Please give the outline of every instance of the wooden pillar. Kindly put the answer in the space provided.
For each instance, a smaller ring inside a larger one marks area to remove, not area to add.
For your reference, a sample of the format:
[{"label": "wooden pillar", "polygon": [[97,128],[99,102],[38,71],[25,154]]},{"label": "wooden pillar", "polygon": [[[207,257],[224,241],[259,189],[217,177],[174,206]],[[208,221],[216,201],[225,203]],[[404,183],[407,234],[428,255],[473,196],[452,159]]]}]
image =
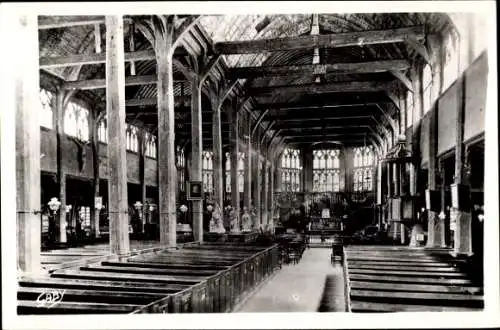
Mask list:
[{"label": "wooden pillar", "polygon": [[275,179],[275,158],[273,154],[269,155],[271,156],[269,171],[269,203],[269,212],[268,216],[270,227],[273,228],[274,226],[274,220],[273,216],[274,210],[274,201]]},{"label": "wooden pillar", "polygon": [[464,140],[464,125],[467,87],[466,75],[463,75],[461,82],[461,90],[459,93],[459,102],[456,125],[455,167],[455,178],[454,183],[458,188],[458,207],[453,207],[456,222],[454,234],[454,254],[472,255],[472,217],[470,207],[470,194],[466,192],[469,188],[469,183],[464,168],[466,162]]},{"label": "wooden pillar", "polygon": [[432,68],[432,74],[433,78],[432,91],[433,99],[437,101],[434,106],[434,109],[430,115],[429,124],[428,171],[428,189],[431,196],[431,204],[427,211],[428,230],[427,247],[445,247],[445,242],[444,219],[439,219],[439,214],[440,208],[435,197],[439,194],[437,187],[437,172],[438,170],[437,155],[438,110],[438,97],[442,90],[443,68],[442,64],[444,60],[444,46],[442,39],[438,40],[433,36],[429,36],[430,46],[434,60],[434,64]]},{"label": "wooden pillar", "polygon": [[56,156],[57,178],[59,200],[61,204],[57,214],[56,228],[58,229],[57,241],[60,243],[67,243],[66,224],[66,214],[65,210],[66,206],[66,177],[65,168],[63,160],[63,151],[64,127],[64,123],[65,103],[64,101],[66,93],[64,91],[58,90],[56,94],[56,125],[55,129],[56,133]]},{"label": "wooden pillar", "polygon": [[[214,192],[213,197],[215,202],[223,209],[225,188],[224,180],[226,172],[222,170],[225,164],[222,150],[221,115],[221,100],[217,99],[211,99],[212,111],[212,130],[213,142],[212,146],[213,150],[213,172]],[[231,168],[233,167],[233,163],[231,161]],[[218,97],[214,95],[213,97]]]},{"label": "wooden pillar", "polygon": [[247,209],[250,210],[252,206],[251,181],[252,183],[252,150],[251,127],[251,117],[247,113],[245,126],[246,130],[247,145],[245,158],[244,181],[244,204]]},{"label": "wooden pillar", "polygon": [[230,170],[231,196],[231,204],[233,208],[238,219],[238,223],[239,225],[240,209],[239,193],[238,180],[238,156],[239,152],[238,115],[238,111],[233,107],[228,109],[227,113],[228,115],[228,120],[230,124],[229,139],[229,153],[231,166]]},{"label": "wooden pillar", "polygon": [[[146,201],[146,187],[145,176],[146,146],[147,142],[146,137],[146,131],[142,128],[139,133],[138,139],[139,145],[139,180],[141,195],[141,203],[144,205]],[[145,215],[143,209],[138,211],[141,222],[141,233],[145,233]]]},{"label": "wooden pillar", "polygon": [[255,208],[256,216],[256,227],[259,228],[261,224],[261,197],[260,193],[261,189],[261,158],[259,138],[260,133],[260,129],[258,127],[254,135],[255,155],[253,163],[255,178],[253,181],[254,185],[253,204]]},{"label": "wooden pillar", "polygon": [[262,170],[262,179],[263,181],[261,195],[262,193],[262,213],[261,215],[262,219],[262,224],[267,226],[268,222],[268,185],[269,181],[268,172],[268,156],[266,151],[264,154],[264,158]]},{"label": "wooden pillar", "polygon": [[91,226],[93,235],[97,238],[100,236],[100,225],[99,221],[100,217],[100,209],[96,209],[96,197],[99,197],[100,191],[99,151],[98,129],[99,121],[102,116],[98,115],[98,111],[94,108],[91,112],[90,133],[90,142],[92,151],[93,163],[93,198],[91,206]]},{"label": "wooden pillar", "polygon": [[313,190],[313,151],[311,147],[306,147],[302,149],[303,155],[303,174],[304,182],[303,186],[304,192],[312,192]]},{"label": "wooden pillar", "polygon": [[108,121],[108,153],[109,175],[108,183],[109,199],[110,237],[111,253],[121,255],[129,252],[129,238],[128,229],[129,223],[127,187],[127,172],[126,151],[124,147],[126,143],[125,131],[126,127],[125,118],[125,77],[124,54],[123,20],[122,16],[106,16],[105,20],[106,24],[106,102]]},{"label": "wooden pillar", "polygon": [[41,240],[40,189],[40,127],[39,116],[41,112],[41,106],[39,100],[38,36],[37,19],[36,15],[18,17],[14,20],[16,24],[12,28],[19,42],[13,46],[23,57],[14,71],[16,75],[15,91],[16,95],[16,181],[17,203],[17,264],[20,271],[25,273],[36,274],[41,272],[40,257]]},{"label": "wooden pillar", "polygon": [[[190,179],[193,181],[202,181],[202,153],[203,149],[202,142],[202,120],[201,97],[201,89],[198,81],[192,81],[191,116],[191,139],[192,143],[191,148],[191,170]],[[193,200],[192,203],[193,231],[195,241],[202,242],[203,240],[203,202],[200,200]]]},{"label": "wooden pillar", "polygon": [[[160,242],[171,247],[176,247],[176,223],[177,175],[176,171],[175,128],[174,100],[172,54],[173,53],[172,42],[173,27],[172,16],[158,18],[152,18],[158,20],[159,26],[155,30],[155,44],[154,46],[156,55],[158,78],[157,84],[158,110],[157,164],[158,178],[158,197],[160,237]],[[196,89],[193,89],[192,99],[196,99]]]}]

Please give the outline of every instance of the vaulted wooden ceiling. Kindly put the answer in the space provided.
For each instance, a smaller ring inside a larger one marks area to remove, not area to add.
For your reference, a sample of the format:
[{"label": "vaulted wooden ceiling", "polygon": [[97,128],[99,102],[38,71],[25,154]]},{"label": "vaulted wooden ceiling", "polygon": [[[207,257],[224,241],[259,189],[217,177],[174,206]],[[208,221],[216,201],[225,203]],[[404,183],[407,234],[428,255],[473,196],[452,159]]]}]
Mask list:
[{"label": "vaulted wooden ceiling", "polygon": [[[210,87],[224,79],[233,83],[226,105],[237,97],[244,113],[248,112],[267,134],[267,144],[272,138],[283,137],[288,144],[298,145],[324,141],[332,141],[346,145],[359,145],[376,141],[398,114],[398,100],[411,86],[408,73],[411,66],[428,60],[426,41],[430,34],[447,34],[454,30],[448,15],[441,13],[374,13],[376,14],[266,15],[200,16],[178,15],[174,21],[178,29],[189,27],[174,55],[174,81],[176,112],[176,138],[179,144],[185,144],[190,138],[190,106],[191,84],[185,71],[192,68],[194,57],[205,56],[215,64],[209,73],[202,100],[203,118],[203,144],[210,148],[212,137]],[[77,89],[75,96],[91,102],[94,107],[105,109],[105,29],[103,16],[39,16],[40,65],[42,72],[42,85],[54,82],[68,89]],[[125,16],[126,102],[127,120],[148,127],[153,133],[157,124],[156,107],[156,62],[153,47],[137,27],[137,23],[148,16]],[[227,117],[223,114],[223,144],[229,142],[229,126]]]}]

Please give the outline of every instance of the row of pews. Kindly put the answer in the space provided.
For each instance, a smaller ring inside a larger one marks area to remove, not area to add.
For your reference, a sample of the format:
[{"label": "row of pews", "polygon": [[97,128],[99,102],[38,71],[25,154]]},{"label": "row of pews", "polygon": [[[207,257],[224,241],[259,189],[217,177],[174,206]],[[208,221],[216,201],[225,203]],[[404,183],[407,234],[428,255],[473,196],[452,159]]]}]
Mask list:
[{"label": "row of pews", "polygon": [[112,314],[135,313],[206,313],[229,312],[248,291],[274,271],[279,264],[279,251],[276,245],[261,246],[236,244],[205,243],[186,245],[179,249],[154,249],[146,253],[138,253],[122,258],[104,258],[97,262],[84,263],[76,266],[54,268],[48,275],[35,278],[18,278],[17,309],[19,315],[36,314]]},{"label": "row of pews", "polygon": [[350,312],[424,312],[447,311],[478,311],[484,308],[482,281],[465,271],[463,266],[467,261],[451,257],[448,249],[431,249],[385,246],[349,246],[344,247],[344,269],[346,297],[346,304]]}]

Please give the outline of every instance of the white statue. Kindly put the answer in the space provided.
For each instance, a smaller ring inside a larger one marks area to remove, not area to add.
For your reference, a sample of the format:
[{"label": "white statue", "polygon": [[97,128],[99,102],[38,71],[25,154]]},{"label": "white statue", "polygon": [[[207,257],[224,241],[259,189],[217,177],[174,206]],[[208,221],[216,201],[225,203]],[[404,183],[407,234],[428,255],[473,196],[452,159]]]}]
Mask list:
[{"label": "white statue", "polygon": [[240,232],[238,217],[234,209],[235,208],[231,208],[229,212],[230,224],[231,232],[235,232],[236,233]]},{"label": "white statue", "polygon": [[243,208],[242,223],[242,227],[244,232],[247,232],[252,230],[252,219],[248,211],[248,208],[246,207]]},{"label": "white statue", "polygon": [[[222,213],[218,204],[216,204],[213,210],[212,214],[212,218],[210,222],[210,232],[223,233],[225,233],[225,229],[223,225]],[[213,232],[212,229],[212,222],[214,227],[213,228]]]}]

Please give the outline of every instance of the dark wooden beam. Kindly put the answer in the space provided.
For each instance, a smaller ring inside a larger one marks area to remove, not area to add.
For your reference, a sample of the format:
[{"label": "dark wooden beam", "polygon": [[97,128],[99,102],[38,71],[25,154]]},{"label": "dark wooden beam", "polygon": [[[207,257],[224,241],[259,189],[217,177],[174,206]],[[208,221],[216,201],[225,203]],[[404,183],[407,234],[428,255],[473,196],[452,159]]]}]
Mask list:
[{"label": "dark wooden beam", "polygon": [[[78,90],[83,90],[106,89],[105,79],[89,79],[87,80],[68,81],[62,85],[62,89],[71,90],[73,89]],[[156,75],[144,75],[140,76],[130,76],[125,78],[125,86],[134,86],[155,84],[157,81]],[[181,77],[174,77],[176,82],[179,81],[186,81]]]},{"label": "dark wooden beam", "polygon": [[293,116],[269,116],[268,119],[269,120],[277,121],[278,125],[279,123],[302,122],[310,122],[331,121],[335,121],[356,120],[371,119],[373,115],[370,114],[362,115],[345,116],[339,115],[335,116],[331,115],[322,117],[320,116],[308,116],[304,115],[303,117]]},{"label": "dark wooden beam", "polygon": [[[52,68],[72,66],[82,65],[97,64],[101,64],[106,63],[106,53],[101,53],[97,54],[93,53],[94,54],[74,54],[66,56],[54,57],[44,57],[39,59],[40,68],[44,69],[47,68]],[[155,51],[152,49],[138,51],[125,53],[125,61],[140,61],[155,60]]]},{"label": "dark wooden beam", "polygon": [[376,44],[380,44],[402,42],[409,36],[417,39],[423,39],[425,35],[423,26],[409,27],[396,29],[380,30],[362,31],[332,34],[326,35],[312,35],[272,39],[266,39],[242,41],[220,42],[215,44],[215,51],[222,54],[251,54],[272,51],[284,51],[298,49],[329,48]]},{"label": "dark wooden beam", "polygon": [[394,82],[361,81],[354,81],[352,82],[333,83],[321,84],[288,85],[271,86],[256,88],[251,88],[249,91],[249,95],[264,95],[269,94],[274,96],[278,94],[289,94],[306,93],[310,94],[331,93],[360,92],[369,92],[390,91],[395,87]]},{"label": "dark wooden beam", "polygon": [[294,75],[311,75],[331,73],[347,73],[351,74],[374,73],[385,72],[393,70],[396,71],[406,70],[410,67],[410,63],[406,60],[386,60],[384,61],[378,61],[355,63],[318,64],[304,65],[263,66],[249,67],[239,67],[229,69],[229,77],[242,79],[273,76]]}]

